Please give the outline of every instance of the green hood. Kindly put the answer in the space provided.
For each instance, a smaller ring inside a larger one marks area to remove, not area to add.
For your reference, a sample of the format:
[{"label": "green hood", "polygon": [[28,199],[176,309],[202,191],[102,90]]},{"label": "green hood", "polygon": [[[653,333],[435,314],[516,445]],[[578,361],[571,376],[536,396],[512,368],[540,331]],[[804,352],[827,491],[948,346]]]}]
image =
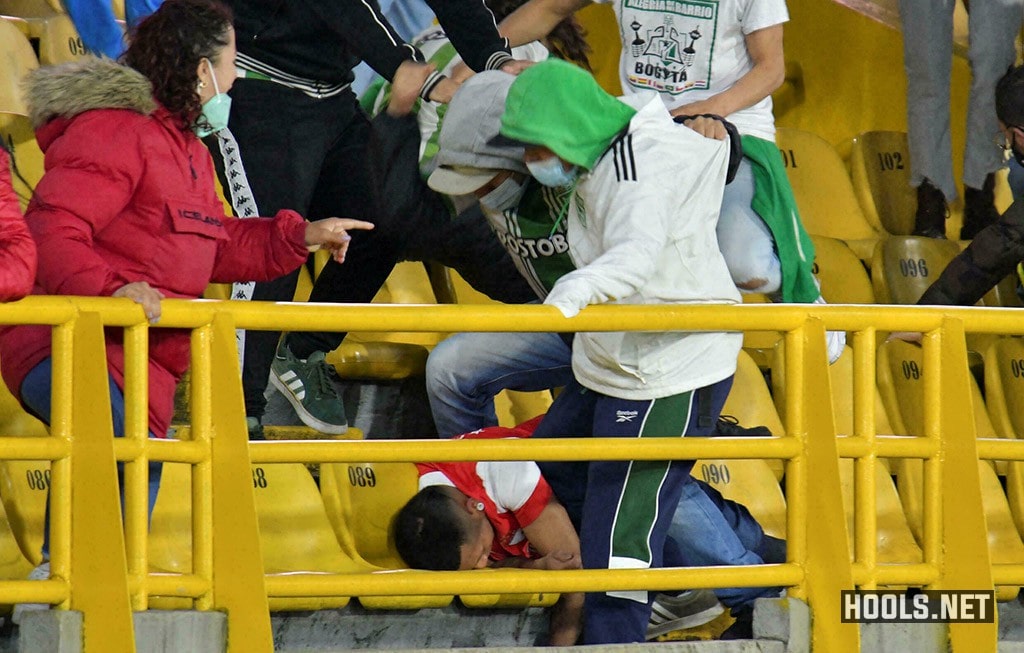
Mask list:
[{"label": "green hood", "polygon": [[626,127],[636,111],[604,91],[588,72],[567,62],[553,58],[531,66],[521,73],[510,87],[500,129],[502,135],[525,143],[546,146],[561,158],[589,170],[621,131]]}]

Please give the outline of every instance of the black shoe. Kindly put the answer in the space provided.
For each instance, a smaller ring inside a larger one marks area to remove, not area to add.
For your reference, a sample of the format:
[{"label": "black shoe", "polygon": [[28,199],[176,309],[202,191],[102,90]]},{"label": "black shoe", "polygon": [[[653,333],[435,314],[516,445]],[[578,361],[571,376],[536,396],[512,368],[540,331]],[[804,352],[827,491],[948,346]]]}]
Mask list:
[{"label": "black shoe", "polygon": [[995,177],[993,172],[985,177],[984,185],[980,190],[965,186],[964,191],[964,219],[960,234],[960,240],[972,240],[978,232],[997,221],[1000,215],[994,205],[994,191]]},{"label": "black shoe", "polygon": [[714,433],[712,435],[718,436],[735,437],[771,437],[773,433],[765,426],[744,427],[740,425],[736,417],[729,415],[721,415],[718,419]]},{"label": "black shoe", "polygon": [[744,606],[731,609],[731,614],[735,618],[735,622],[723,632],[719,639],[722,640],[747,640],[754,639],[753,634],[753,605],[744,605]]},{"label": "black shoe", "polygon": [[917,189],[917,207],[913,235],[932,238],[945,239],[945,223],[948,213],[948,209],[945,198],[941,190],[934,186],[928,179],[924,179]]}]

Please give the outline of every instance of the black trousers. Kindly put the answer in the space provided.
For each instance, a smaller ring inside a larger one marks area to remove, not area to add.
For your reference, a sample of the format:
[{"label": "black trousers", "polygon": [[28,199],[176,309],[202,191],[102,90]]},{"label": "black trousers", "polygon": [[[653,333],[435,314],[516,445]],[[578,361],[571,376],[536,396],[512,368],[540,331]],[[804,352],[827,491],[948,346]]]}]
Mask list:
[{"label": "black trousers", "polygon": [[[441,223],[423,225],[388,222],[377,208],[366,162],[372,126],[351,92],[320,100],[272,82],[238,79],[231,90],[233,104],[229,127],[238,142],[245,171],[260,215],[272,216],[281,209],[294,209],[309,220],[344,216],[374,222],[372,231],[354,231],[344,265],[329,261],[316,280],[309,300],[313,302],[361,303],[370,302],[400,259],[434,260],[457,269],[474,287],[501,301],[528,301],[533,296],[478,210]],[[248,331],[242,375],[247,415],[261,417],[265,408],[264,392],[280,332]],[[297,332],[288,335],[288,346],[301,359],[316,351],[331,351],[341,344],[345,332]],[[289,301],[293,298],[299,271],[270,282],[256,283],[253,300]]]}]

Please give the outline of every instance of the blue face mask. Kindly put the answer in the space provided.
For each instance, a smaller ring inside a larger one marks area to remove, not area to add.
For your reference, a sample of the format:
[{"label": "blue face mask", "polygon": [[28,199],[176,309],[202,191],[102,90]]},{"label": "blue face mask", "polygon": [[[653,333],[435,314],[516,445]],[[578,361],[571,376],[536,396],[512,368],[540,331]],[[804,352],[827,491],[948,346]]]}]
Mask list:
[{"label": "blue face mask", "polygon": [[202,107],[201,117],[205,118],[205,122],[197,123],[193,129],[200,139],[227,127],[231,108],[231,99],[229,95],[220,92],[216,77],[213,71],[212,65],[207,58],[207,63],[210,67],[211,75],[215,91],[215,95],[204,103]]},{"label": "blue face mask", "polygon": [[526,165],[531,174],[537,181],[546,186],[558,188],[572,186],[579,174],[579,168],[574,165],[569,170],[565,169],[561,159],[555,156],[543,160],[527,162]]}]

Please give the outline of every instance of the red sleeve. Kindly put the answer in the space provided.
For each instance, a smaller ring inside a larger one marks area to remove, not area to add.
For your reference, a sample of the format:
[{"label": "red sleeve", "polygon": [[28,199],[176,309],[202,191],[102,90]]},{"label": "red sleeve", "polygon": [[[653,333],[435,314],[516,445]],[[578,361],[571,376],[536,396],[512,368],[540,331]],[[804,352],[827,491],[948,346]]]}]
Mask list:
[{"label": "red sleeve", "polygon": [[30,293],[35,278],[37,258],[36,247],[22,216],[18,199],[12,187],[9,169],[9,158],[6,150],[0,149],[0,301],[10,301],[18,299]]},{"label": "red sleeve", "polygon": [[282,210],[273,218],[224,219],[224,225],[230,237],[220,246],[211,279],[215,283],[226,283],[238,281],[268,281],[289,273],[297,268],[306,260],[308,253],[305,244],[306,221],[294,211]]},{"label": "red sleeve", "polygon": [[553,498],[553,492],[542,475],[529,499],[525,502],[521,508],[515,511],[515,514],[520,526],[525,527],[533,523]]},{"label": "red sleeve", "polygon": [[138,130],[110,120],[94,120],[83,114],[69,126],[66,132],[49,147],[46,153],[47,170],[38,184],[25,218],[38,247],[38,282],[45,294],[108,296],[127,282],[98,255],[93,246],[94,235],[106,227],[128,205],[144,169]]}]

